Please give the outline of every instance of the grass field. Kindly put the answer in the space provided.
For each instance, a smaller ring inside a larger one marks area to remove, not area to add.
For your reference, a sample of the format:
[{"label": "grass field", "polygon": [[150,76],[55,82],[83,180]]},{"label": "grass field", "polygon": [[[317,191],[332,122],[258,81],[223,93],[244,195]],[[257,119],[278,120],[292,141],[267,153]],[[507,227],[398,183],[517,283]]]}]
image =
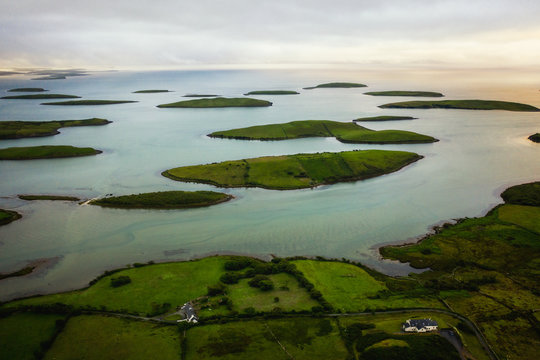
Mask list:
[{"label": "grass field", "polygon": [[0,160],[23,160],[42,159],[59,158],[76,157],[94,155],[100,154],[102,151],[91,148],[79,148],[71,146],[61,145],[56,146],[52,145],[50,146],[18,147],[13,147],[2,149],[0,149]]},{"label": "grass field", "polygon": [[366,87],[366,85],[358,83],[344,82],[334,82],[330,83],[327,83],[321,84],[311,87],[306,87],[302,89],[309,90],[319,88],[351,88]]},{"label": "grass field", "polygon": [[0,209],[0,226],[5,225],[22,217],[20,214],[14,211],[2,209]]},{"label": "grass field", "polygon": [[268,101],[249,98],[229,98],[218,97],[214,98],[206,98],[194,100],[190,100],[182,101],[166,104],[161,104],[156,107],[163,108],[212,108],[235,107],[265,107],[273,105]]},{"label": "grass field", "polygon": [[[421,292],[417,294],[413,291],[408,293],[392,293],[384,281],[376,279],[360,267],[350,264],[340,262],[308,260],[298,260],[293,262],[297,267],[324,297],[337,311],[348,312],[357,312],[398,308],[441,307],[440,303],[435,299]],[[377,296],[380,292],[385,296]]]},{"label": "grass field", "polygon": [[[502,357],[533,358],[540,349],[540,341],[537,336],[529,314],[535,309],[540,308],[540,300],[537,292],[540,269],[540,203],[540,182],[515,186],[503,192],[503,197],[508,203],[493,209],[487,216],[480,218],[465,219],[454,225],[443,226],[436,234],[427,237],[419,243],[405,246],[381,248],[383,256],[410,262],[412,266],[419,268],[429,267],[431,270],[414,277],[425,286],[444,293],[445,300],[455,311],[468,317],[477,323],[496,352]],[[468,297],[461,294],[464,290],[468,291]]]},{"label": "grass field", "polygon": [[261,90],[257,91],[252,91],[244,94],[245,96],[252,95],[294,95],[299,94],[299,93],[295,91],[283,90]]},{"label": "grass field", "polygon": [[190,329],[187,334],[186,353],[186,359],[256,359],[346,359],[347,351],[341,338],[335,321],[330,319],[292,318],[291,319],[259,321],[246,321],[203,326]]},{"label": "grass field", "polygon": [[[249,279],[241,279],[238,284],[229,285],[227,289],[227,295],[231,300],[233,305],[233,309],[240,312],[249,307],[253,307],[257,311],[269,312],[276,307],[280,307],[283,311],[300,310],[311,310],[312,307],[320,305],[319,303],[311,298],[306,289],[299,287],[297,280],[291,275],[284,273],[269,275],[268,276],[274,285],[274,289],[269,291],[263,291],[257,288],[251,287],[248,284]],[[273,301],[276,297],[280,298],[278,302]]]},{"label": "grass field", "polygon": [[98,360],[113,359],[172,359],[179,359],[181,351],[180,342],[180,335],[178,329],[173,326],[162,326],[150,323],[110,317],[91,315],[93,316],[79,316],[71,318],[63,331],[59,335],[43,359],[59,360],[78,359]]},{"label": "grass field", "polygon": [[226,194],[210,191],[195,191],[191,192],[185,191],[166,191],[162,192],[145,193],[134,195],[128,195],[112,197],[108,197],[92,200],[90,204],[106,207],[123,208],[131,209],[136,208],[171,209],[177,209],[199,207],[210,206],[230,200],[232,196]]},{"label": "grass field", "polygon": [[34,352],[41,350],[41,343],[48,341],[52,338],[55,332],[56,322],[65,318],[59,315],[45,314],[21,313],[17,313],[6,317],[0,318],[0,360],[27,360],[35,359]]},{"label": "grass field", "polygon": [[540,133],[536,133],[536,134],[531,135],[527,138],[530,140],[537,143],[540,143]]},{"label": "grass field", "polygon": [[144,93],[142,94],[149,93],[158,93],[171,92],[168,90],[139,90],[137,91],[132,92],[135,93]]},{"label": "grass field", "polygon": [[244,140],[281,140],[302,138],[309,137],[336,137],[337,140],[347,143],[378,143],[382,144],[393,143],[424,143],[438,141],[432,137],[412,132],[396,130],[383,130],[377,131],[365,128],[352,122],[346,123],[324,120],[305,120],[279,124],[274,124],[255,126],[224,131],[220,131],[209,134],[210,137],[239,139]]},{"label": "grass field", "polygon": [[487,100],[440,100],[438,101],[409,101],[385,104],[378,107],[383,108],[394,108],[417,109],[430,109],[434,108],[455,109],[484,110],[497,110],[518,111],[533,112],[540,111],[540,109],[530,105],[512,102]]},{"label": "grass field", "polygon": [[40,92],[49,91],[42,88],[16,88],[8,90],[8,92]]},{"label": "grass field", "polygon": [[0,98],[3,99],[56,99],[75,98],[80,98],[80,96],[69,95],[61,94],[52,94],[46,93],[48,94],[39,94],[23,95],[5,96]]},{"label": "grass field", "polygon": [[12,139],[19,138],[38,137],[54,135],[59,133],[58,128],[69,127],[90,126],[105,125],[112,122],[105,119],[91,118],[92,119],[76,120],[46,121],[41,122],[25,121],[6,121],[0,122],[0,139]]},{"label": "grass field", "polygon": [[32,201],[39,200],[60,201],[79,201],[80,199],[76,197],[69,196],[51,195],[18,195],[19,198],[23,200]]},{"label": "grass field", "polygon": [[416,119],[416,118],[408,116],[376,116],[374,117],[368,117],[358,118],[351,121],[356,122],[364,122],[381,121],[385,121],[406,120],[411,120]]},{"label": "grass field", "polygon": [[436,92],[422,91],[379,91],[377,92],[366,92],[363,94],[374,96],[398,96],[419,97],[443,97],[444,95],[440,93]]},{"label": "grass field", "polygon": [[382,175],[396,171],[407,165],[420,159],[418,154],[408,152],[392,151],[369,150],[365,151],[354,151],[334,153],[301,154],[282,156],[272,156],[202,165],[188,166],[170,169],[161,174],[174,180],[205,183],[223,187],[257,187],[284,190],[305,188],[345,181],[354,181]]},{"label": "grass field", "polygon": [[73,100],[73,101],[52,102],[44,103],[40,104],[43,105],[62,105],[66,106],[73,105],[109,105],[116,104],[133,103],[138,101],[118,100]]},{"label": "grass field", "polygon": [[[120,271],[102,278],[89,288],[81,290],[25,299],[7,304],[8,307],[15,307],[21,305],[35,305],[61,303],[71,305],[77,308],[91,306],[100,309],[104,308],[111,311],[117,311],[126,310],[132,313],[147,314],[155,313],[157,308],[168,303],[172,309],[191,300],[207,294],[207,286],[216,284],[224,271],[223,267],[228,257],[209,257],[197,261],[157,264],[150,266],[136,267]],[[111,287],[111,278],[128,275],[132,283],[118,287]]]}]

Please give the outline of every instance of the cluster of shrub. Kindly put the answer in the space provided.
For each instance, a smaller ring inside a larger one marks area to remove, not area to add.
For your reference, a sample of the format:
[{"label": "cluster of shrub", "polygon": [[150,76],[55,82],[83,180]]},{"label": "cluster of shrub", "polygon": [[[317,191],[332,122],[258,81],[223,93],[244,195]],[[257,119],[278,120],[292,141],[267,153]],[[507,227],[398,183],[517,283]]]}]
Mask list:
[{"label": "cluster of shrub", "polygon": [[268,275],[282,273],[286,273],[292,275],[298,282],[299,286],[305,288],[309,293],[311,297],[320,303],[320,306],[323,311],[331,311],[332,307],[323,297],[319,291],[314,289],[314,285],[307,280],[302,272],[298,271],[295,265],[286,259],[274,257],[269,263],[258,260],[244,257],[238,257],[226,262],[224,266],[227,272],[222,275],[218,284],[208,287],[208,296],[214,296],[226,293],[226,284],[236,284],[241,279],[250,279],[248,283],[250,286],[258,288],[265,292],[273,289],[274,285]]},{"label": "cluster of shrub", "polygon": [[476,278],[465,280],[460,281],[452,278],[445,278],[431,279],[424,282],[424,286],[432,289],[439,290],[457,290],[478,291],[481,285],[496,283],[497,280],[495,275],[489,275]]}]

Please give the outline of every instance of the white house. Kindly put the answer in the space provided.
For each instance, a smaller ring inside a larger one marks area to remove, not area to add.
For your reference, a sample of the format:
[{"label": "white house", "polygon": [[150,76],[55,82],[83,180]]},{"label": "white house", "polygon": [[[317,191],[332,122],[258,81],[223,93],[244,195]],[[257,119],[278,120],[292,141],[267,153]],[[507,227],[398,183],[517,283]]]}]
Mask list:
[{"label": "white house", "polygon": [[194,309],[190,303],[189,302],[184,304],[181,308],[180,312],[183,316],[184,318],[180,320],[177,320],[177,322],[181,322],[186,321],[189,323],[198,323],[198,318]]},{"label": "white house", "polygon": [[437,322],[431,319],[409,319],[404,323],[402,327],[405,332],[427,332],[434,331],[438,330],[438,326]]}]

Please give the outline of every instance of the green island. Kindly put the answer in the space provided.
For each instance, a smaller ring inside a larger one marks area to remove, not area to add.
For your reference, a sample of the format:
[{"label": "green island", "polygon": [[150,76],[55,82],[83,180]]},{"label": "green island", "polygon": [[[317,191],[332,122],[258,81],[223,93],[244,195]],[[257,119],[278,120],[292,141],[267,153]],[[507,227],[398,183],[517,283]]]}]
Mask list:
[{"label": "green island", "polygon": [[289,190],[315,187],[321,185],[341,182],[362,180],[394,172],[422,158],[423,157],[415,153],[399,151],[367,150],[363,151],[350,151],[335,153],[329,153],[301,154],[263,157],[231,161],[202,165],[187,166],[170,169],[162,172],[163,176],[179,181],[203,183],[214,185],[220,187],[257,187],[276,190]]},{"label": "green island", "polygon": [[187,94],[182,97],[189,97],[187,98],[195,97],[193,98],[200,97],[217,97],[221,95],[211,94]]},{"label": "green island", "polygon": [[376,92],[366,92],[363,94],[374,96],[399,96],[420,97],[441,97],[445,96],[443,94],[438,92],[422,91],[378,91]]},{"label": "green island", "polygon": [[46,200],[51,201],[80,201],[80,199],[76,197],[71,196],[55,195],[36,195],[22,194],[17,196],[19,197],[17,198],[28,201]]},{"label": "green island", "polygon": [[178,209],[199,207],[203,207],[222,203],[232,199],[232,196],[222,193],[210,191],[165,191],[163,192],[156,192],[139,194],[100,198],[89,202],[90,204],[104,207],[108,207],[132,209]]},{"label": "green island", "polygon": [[140,90],[132,92],[134,93],[144,93],[142,94],[151,93],[159,93],[172,92],[168,90],[161,90],[157,89],[159,90]]},{"label": "green island", "polygon": [[33,88],[16,88],[8,90],[8,92],[41,92],[48,91],[48,90],[41,88],[37,88],[31,87]]},{"label": "green island", "polygon": [[392,144],[399,143],[427,143],[439,141],[432,137],[408,131],[394,130],[384,130],[376,131],[357,125],[353,122],[346,123],[327,120],[306,120],[304,121],[294,121],[290,123],[262,125],[216,132],[209,134],[208,137],[247,140],[282,140],[312,137],[335,137],[338,141],[346,143]]},{"label": "green island", "polygon": [[53,135],[59,134],[58,129],[66,127],[91,126],[105,125],[111,123],[109,120],[97,118],[90,118],[92,119],[74,120],[42,121],[4,121],[0,122],[0,139],[10,139],[34,137],[52,136]]},{"label": "green island", "polygon": [[69,95],[63,94],[32,94],[30,95],[23,95],[5,96],[0,98],[3,99],[53,99],[72,98],[80,98],[80,96]]},{"label": "green island", "polygon": [[534,134],[528,137],[528,139],[534,142],[539,143],[540,143],[540,133],[535,133],[537,134]]},{"label": "green island", "polygon": [[296,91],[282,90],[260,90],[258,91],[253,91],[243,94],[247,96],[250,95],[296,95],[300,93]]},{"label": "green island", "polygon": [[77,157],[95,155],[102,153],[102,151],[87,147],[85,148],[81,148],[65,145],[50,145],[46,146],[20,147],[13,147],[0,149],[0,160],[21,160],[44,159]]},{"label": "green island", "polygon": [[412,120],[416,119],[416,118],[408,116],[376,116],[374,117],[368,117],[358,118],[351,121],[356,122],[361,122],[380,121],[385,121],[406,120]]},{"label": "green island", "polygon": [[61,105],[59,106],[65,105],[63,106],[73,105],[77,106],[78,105],[110,105],[115,104],[134,103],[138,101],[118,100],[75,100],[73,101],[69,101],[53,102],[43,103],[40,105]]},{"label": "green island", "polygon": [[14,211],[2,209],[0,209],[0,226],[3,225],[9,224],[11,222],[21,218],[22,216],[18,213]]},{"label": "green island", "polygon": [[[384,257],[408,262],[415,268],[430,268],[424,272],[401,277],[387,276],[361,264],[344,259],[292,257],[288,258],[273,257],[270,262],[243,256],[213,256],[191,261],[164,263],[135,263],[125,268],[108,271],[90,282],[87,288],[62,293],[18,299],[0,305],[0,345],[6,358],[29,359],[72,359],[83,353],[89,358],[113,358],[146,359],[157,353],[164,359],[291,359],[372,359],[459,360],[534,359],[540,349],[538,280],[540,247],[540,181],[508,188],[502,195],[505,203],[495,207],[484,217],[463,219],[436,227],[433,233],[414,244],[385,246],[379,249]],[[429,319],[437,321],[438,330],[422,334],[404,332],[401,325],[408,319]],[[180,321],[186,317],[179,307],[188,303],[197,317],[198,323]]]},{"label": "green island", "polygon": [[317,85],[316,86],[308,87],[306,87],[302,89],[308,90],[320,88],[354,88],[365,87],[368,85],[358,83],[344,82],[334,82],[330,83],[326,83]]},{"label": "green island", "polygon": [[215,98],[206,98],[194,100],[188,100],[165,104],[158,105],[157,108],[213,108],[236,107],[264,107],[271,106],[272,102],[257,99],[247,98],[231,98],[217,97]]},{"label": "green island", "polygon": [[394,108],[417,109],[434,109],[438,108],[449,109],[486,110],[499,110],[516,111],[533,112],[540,111],[539,109],[531,105],[513,102],[485,100],[449,100],[429,101],[410,101],[391,103],[378,106],[381,108]]}]

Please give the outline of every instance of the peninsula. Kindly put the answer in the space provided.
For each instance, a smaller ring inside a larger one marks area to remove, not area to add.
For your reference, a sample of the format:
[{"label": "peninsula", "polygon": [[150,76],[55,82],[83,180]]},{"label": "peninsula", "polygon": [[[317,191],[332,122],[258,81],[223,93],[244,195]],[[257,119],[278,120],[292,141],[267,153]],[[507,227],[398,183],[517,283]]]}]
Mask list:
[{"label": "peninsula", "polygon": [[110,105],[115,104],[134,103],[138,101],[118,100],[75,100],[73,101],[52,102],[44,103],[40,104],[43,105],[58,105],[62,106],[76,105],[74,106],[81,105]]},{"label": "peninsula", "polygon": [[80,98],[80,96],[69,95],[61,94],[50,94],[46,93],[48,94],[39,94],[23,95],[5,96],[0,98],[3,99],[54,99],[73,98]]},{"label": "peninsula", "polygon": [[308,90],[320,88],[352,88],[365,87],[368,85],[358,83],[344,82],[334,82],[330,83],[326,83],[317,85],[316,86],[308,87],[306,87],[302,89]]},{"label": "peninsula", "polygon": [[296,91],[282,90],[261,90],[257,91],[253,91],[243,94],[247,96],[250,95],[295,95],[300,94],[300,93]]},{"label": "peninsula", "polygon": [[194,98],[201,97],[217,97],[221,95],[211,94],[187,94],[182,97]]},{"label": "peninsula", "polygon": [[0,122],[0,139],[11,139],[48,136],[59,134],[58,129],[66,127],[95,126],[105,125],[111,123],[109,120],[97,118],[90,118],[92,119],[74,120],[42,121],[6,121]]},{"label": "peninsula", "polygon": [[213,108],[236,107],[265,107],[273,105],[271,102],[263,100],[248,98],[231,98],[217,97],[215,98],[206,98],[194,100],[189,100],[181,101],[167,104],[163,104],[156,106],[159,108]]},{"label": "peninsula", "polygon": [[223,162],[211,164],[179,167],[164,171],[161,175],[179,181],[204,183],[222,187],[257,187],[276,190],[288,190],[315,187],[321,185],[349,181],[361,180],[394,172],[422,158],[423,157],[415,153],[399,151],[367,150],[363,151],[352,151],[333,153],[300,154],[279,156],[271,156]]},{"label": "peninsula", "polygon": [[210,191],[166,191],[162,192],[142,193],[141,194],[110,197],[106,197],[93,200],[88,203],[105,207],[132,209],[179,209],[201,207],[209,206],[225,202],[232,199],[232,196],[222,193]]},{"label": "peninsula", "polygon": [[445,96],[442,93],[425,91],[380,91],[376,92],[366,92],[363,94],[374,96],[398,96],[419,97],[441,97]]},{"label": "peninsula", "polygon": [[393,108],[416,109],[434,109],[438,108],[447,109],[487,110],[503,110],[512,111],[533,112],[540,111],[540,109],[530,105],[526,104],[502,101],[484,100],[441,100],[437,101],[410,101],[391,103],[378,106],[381,108]]},{"label": "peninsula", "polygon": [[345,123],[326,120],[305,120],[279,124],[274,124],[255,126],[211,133],[207,136],[217,138],[226,138],[244,140],[282,140],[312,137],[335,137],[338,141],[346,143],[372,143],[381,144],[404,143],[426,143],[438,141],[436,139],[429,136],[407,131],[395,130],[384,130],[376,131],[357,125],[353,122]]},{"label": "peninsula", "polygon": [[91,148],[81,148],[64,145],[49,145],[47,146],[19,147],[13,147],[2,149],[0,149],[0,160],[21,160],[44,159],[76,157],[94,155],[102,153],[102,151]]}]

